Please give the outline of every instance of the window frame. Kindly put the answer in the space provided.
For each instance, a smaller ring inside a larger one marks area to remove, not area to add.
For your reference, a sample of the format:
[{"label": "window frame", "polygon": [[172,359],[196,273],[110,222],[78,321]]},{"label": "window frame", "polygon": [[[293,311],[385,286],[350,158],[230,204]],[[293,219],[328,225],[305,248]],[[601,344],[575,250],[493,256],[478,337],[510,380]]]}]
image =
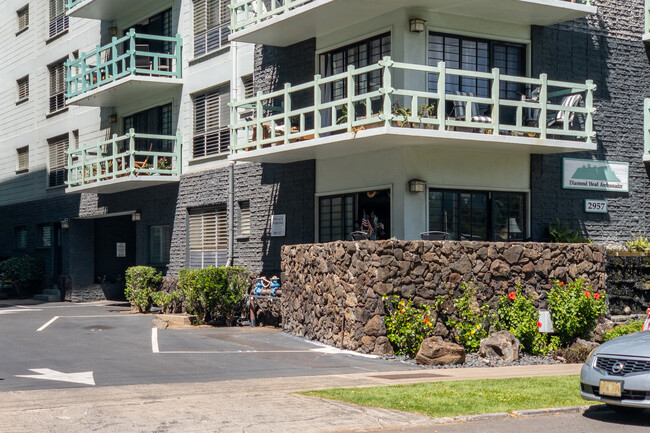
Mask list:
[{"label": "window frame", "polygon": [[49,114],[57,113],[67,108],[65,95],[66,91],[66,81],[65,83],[66,73],[65,62],[66,58],[65,58],[48,65],[49,79]]},{"label": "window frame", "polygon": [[[47,185],[48,188],[54,188],[66,186],[67,176],[67,171],[65,167],[67,164],[67,159],[65,155],[65,150],[69,150],[70,142],[69,134],[66,133],[47,139],[48,149],[47,170],[48,168]],[[58,149],[53,150],[57,152],[56,159],[61,159],[61,161],[53,161],[53,151],[52,146],[63,146],[62,155],[57,154],[62,151]],[[54,185],[51,180],[55,179]]]},{"label": "window frame", "polygon": [[[14,249],[18,251],[23,251],[27,249],[28,239],[28,226],[14,226]],[[22,242],[18,242],[21,240],[22,238]]]},{"label": "window frame", "polygon": [[65,33],[69,28],[69,19],[66,12],[65,0],[49,0],[49,25],[48,29],[49,39],[53,39],[60,35]]},{"label": "window frame", "polygon": [[250,200],[243,200],[238,202],[239,218],[239,228],[238,232],[240,237],[251,237],[251,215]]},{"label": "window frame", "polygon": [[17,21],[18,29],[16,33],[16,36],[20,35],[29,28],[29,4],[28,4],[21,8],[16,11],[17,17]]},{"label": "window frame", "polygon": [[[230,110],[228,105],[230,101],[230,84],[226,83],[209,90],[192,95],[193,120],[192,139],[192,158],[216,157],[230,154],[231,139],[229,125],[230,121]],[[216,125],[211,125],[216,122]]]},{"label": "window frame", "polygon": [[17,99],[16,104],[19,104],[28,100],[29,100],[30,89],[29,82],[29,75],[20,78],[16,80],[17,88]]},{"label": "window frame", "polygon": [[43,223],[37,225],[37,248],[42,249],[51,249],[54,245],[54,231],[53,224],[49,223]]},{"label": "window frame", "polygon": [[[199,269],[211,266],[225,266],[227,261],[228,249],[228,233],[227,210],[226,205],[211,206],[187,209],[187,236],[186,267],[189,269]],[[210,219],[214,219],[214,226],[210,226]],[[215,240],[211,240],[212,236]]]},{"label": "window frame", "polygon": [[[149,264],[154,267],[164,267],[168,265],[170,261],[171,233],[171,225],[150,225],[148,230],[149,238],[149,255],[148,253]],[[154,241],[155,239],[154,231],[159,231],[160,239],[159,251],[155,251]]]},{"label": "window frame", "polygon": [[[193,57],[196,59],[213,53],[230,46],[229,36],[230,34],[231,15],[229,7],[231,0],[192,0],[192,6],[193,16],[192,20],[194,41],[193,44]],[[210,26],[211,13],[210,15],[211,4],[217,3],[219,13],[219,18],[218,22]]]}]

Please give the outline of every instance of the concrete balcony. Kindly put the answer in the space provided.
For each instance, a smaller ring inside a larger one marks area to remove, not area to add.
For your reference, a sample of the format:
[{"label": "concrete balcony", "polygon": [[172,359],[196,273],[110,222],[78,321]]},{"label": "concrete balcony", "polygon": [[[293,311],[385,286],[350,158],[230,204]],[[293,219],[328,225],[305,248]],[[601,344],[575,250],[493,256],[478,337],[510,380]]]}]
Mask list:
[{"label": "concrete balcony", "polygon": [[431,0],[353,0],[281,0],[277,1],[251,0],[232,0],[231,7],[232,13],[231,40],[277,46],[287,46],[314,37],[318,37],[403,8],[416,8],[433,12],[522,25],[533,25],[546,26],[595,14],[598,9],[588,0]]},{"label": "concrete balcony", "polygon": [[68,150],[67,179],[67,193],[95,193],[108,194],[176,182],[180,180],[182,147],[180,136],[172,136],[137,133],[131,129],[126,135],[113,137],[105,141],[99,141],[95,144],[85,144],[78,149]]},{"label": "concrete balcony", "polygon": [[129,13],[142,10],[142,8],[147,6],[158,7],[160,2],[156,0],[143,0],[135,2],[130,0],[67,0],[66,6],[67,10],[67,15],[72,17],[110,21],[114,21],[129,14]]},{"label": "concrete balcony", "polygon": [[[120,39],[114,38],[110,44],[99,46],[91,53],[81,53],[79,58],[66,61],[66,97],[68,105],[97,106],[112,106],[134,102],[155,94],[176,89],[182,85],[182,40],[180,36],[172,37],[138,34],[132,29],[127,35]],[[164,52],[155,52],[154,47],[165,47]]]},{"label": "concrete balcony", "polygon": [[[295,86],[288,84],[281,90],[265,94],[260,92],[253,98],[231,102],[231,160],[285,163],[311,159],[322,159],[406,146],[425,146],[433,151],[451,147],[541,154],[596,150],[593,122],[594,113],[593,94],[596,87],[592,81],[572,83],[549,80],[544,74],[537,78],[502,75],[497,68],[488,73],[452,69],[440,62],[436,67],[401,63],[386,58],[377,64],[357,69],[351,68],[345,73],[325,78],[316,75],[313,81]],[[467,92],[458,92],[454,83],[472,81],[482,91],[477,95]]]}]

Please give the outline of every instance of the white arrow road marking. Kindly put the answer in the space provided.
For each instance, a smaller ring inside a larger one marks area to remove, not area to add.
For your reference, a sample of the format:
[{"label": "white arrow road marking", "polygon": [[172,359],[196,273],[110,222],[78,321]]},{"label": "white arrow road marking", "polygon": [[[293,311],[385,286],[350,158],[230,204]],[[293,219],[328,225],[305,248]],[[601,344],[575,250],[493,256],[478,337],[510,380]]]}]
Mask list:
[{"label": "white arrow road marking", "polygon": [[75,383],[95,386],[95,383],[92,371],[73,373],[65,373],[49,369],[29,369],[37,375],[16,375],[16,377],[28,378]]},{"label": "white arrow road marking", "polygon": [[6,314],[10,314],[22,312],[30,312],[43,311],[40,309],[20,308],[22,309],[0,309],[0,315]]},{"label": "white arrow road marking", "polygon": [[39,328],[35,331],[38,332],[40,332],[47,328],[50,325],[60,317],[58,316],[54,316],[54,317]]}]

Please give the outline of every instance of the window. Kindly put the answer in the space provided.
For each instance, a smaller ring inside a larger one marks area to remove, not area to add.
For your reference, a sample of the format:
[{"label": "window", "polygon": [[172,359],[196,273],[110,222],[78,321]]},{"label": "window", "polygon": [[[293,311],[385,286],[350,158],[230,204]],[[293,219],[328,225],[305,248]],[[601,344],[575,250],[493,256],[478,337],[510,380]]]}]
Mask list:
[{"label": "window", "polygon": [[381,190],[377,191],[367,191],[356,193],[319,197],[319,242],[328,242],[338,240],[349,240],[351,232],[359,230],[366,231],[371,239],[389,239],[391,223],[390,190]]},{"label": "window", "polygon": [[195,269],[213,266],[224,266],[227,259],[228,240],[227,223],[227,214],[225,206],[189,210],[189,268]]},{"label": "window", "polygon": [[50,17],[49,28],[49,37],[51,38],[57,35],[62,33],[69,28],[69,21],[66,12],[65,4],[66,0],[50,0],[49,4],[50,8],[49,17]]},{"label": "window", "polygon": [[251,75],[244,76],[242,77],[243,93],[243,99],[249,99],[254,97],[255,96],[254,87],[254,81],[252,73]]},{"label": "window", "polygon": [[18,95],[18,102],[20,102],[28,99],[29,97],[29,78],[30,77],[26,76],[16,81],[18,82],[17,83]]},{"label": "window", "polygon": [[525,202],[526,195],[523,193],[443,190],[429,189],[429,230],[447,232],[449,239],[481,241],[511,241],[524,240],[526,231]]},{"label": "window", "polygon": [[214,90],[198,95],[193,98],[194,108],[194,127],[193,150],[193,158],[201,157],[211,155],[216,155],[228,153],[230,144],[230,131],[228,127],[230,114],[228,104],[230,101],[229,85],[225,85]]},{"label": "window", "polygon": [[66,156],[65,152],[68,148],[69,144],[69,138],[68,133],[60,136],[52,138],[48,140],[49,150],[49,178],[48,183],[49,187],[52,187],[64,185],[67,178],[67,173],[65,169],[66,163]]},{"label": "window", "polygon": [[19,172],[27,171],[29,167],[29,147],[25,146],[17,149],[17,162],[16,171]]},{"label": "window", "polygon": [[170,236],[170,225],[161,225],[159,226],[150,226],[149,259],[149,263],[153,266],[163,266],[169,264]]},{"label": "window", "polygon": [[18,250],[25,250],[27,247],[27,227],[24,226],[14,227],[14,231],[15,249]]},{"label": "window", "polygon": [[29,24],[29,5],[27,5],[21,9],[17,11],[18,29],[18,33],[19,33],[28,28]]},{"label": "window", "polygon": [[37,228],[38,238],[37,240],[39,248],[48,248],[52,247],[52,224],[39,224]]},{"label": "window", "polygon": [[228,44],[229,28],[231,16],[229,6],[231,0],[194,0],[194,56],[197,57],[214,51]]},{"label": "window", "polygon": [[50,114],[65,108],[65,93],[66,89],[65,76],[65,68],[64,61],[61,61],[52,65],[48,66],[50,77],[50,89],[49,108]]},{"label": "window", "polygon": [[250,201],[243,201],[239,203],[240,219],[240,236],[250,236],[251,232],[251,224],[250,205]]}]

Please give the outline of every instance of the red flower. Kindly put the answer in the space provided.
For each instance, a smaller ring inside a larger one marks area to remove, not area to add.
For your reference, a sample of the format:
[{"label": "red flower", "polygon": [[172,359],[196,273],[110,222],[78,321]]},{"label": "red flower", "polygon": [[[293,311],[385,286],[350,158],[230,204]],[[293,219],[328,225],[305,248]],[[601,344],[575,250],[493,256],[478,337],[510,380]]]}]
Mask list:
[{"label": "red flower", "polygon": [[424,323],[427,325],[429,325],[429,322],[427,317],[424,318]]},{"label": "red flower", "polygon": [[540,328],[542,327],[542,323],[538,321],[537,323],[537,327]]},{"label": "red flower", "polygon": [[508,298],[511,300],[514,300],[516,298],[517,294],[515,292],[511,292],[508,294]]},{"label": "red flower", "polygon": [[600,300],[601,297],[599,293],[595,293],[594,296],[594,297],[596,300]]},{"label": "red flower", "polygon": [[587,291],[584,292],[584,293],[587,298],[591,298],[591,294]]},{"label": "red flower", "polygon": [[564,287],[565,285],[565,283],[563,282],[559,282],[560,285]]},{"label": "red flower", "polygon": [[650,308],[648,308],[646,312],[646,313],[650,314]]}]

